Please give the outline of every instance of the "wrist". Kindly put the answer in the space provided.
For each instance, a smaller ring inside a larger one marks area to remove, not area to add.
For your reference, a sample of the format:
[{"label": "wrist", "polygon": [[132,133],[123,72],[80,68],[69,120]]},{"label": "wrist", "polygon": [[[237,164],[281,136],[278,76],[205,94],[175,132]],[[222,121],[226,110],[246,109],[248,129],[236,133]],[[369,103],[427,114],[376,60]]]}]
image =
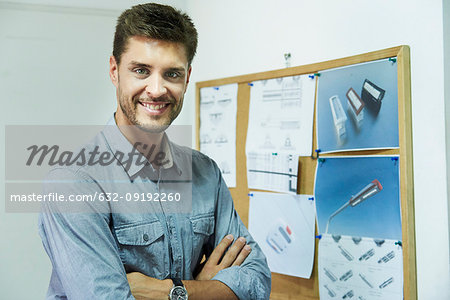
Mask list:
[{"label": "wrist", "polygon": [[139,296],[139,294],[143,295],[159,297],[165,295],[169,295],[171,289],[173,285],[171,280],[170,279],[158,280],[157,278],[155,283],[155,279],[149,277],[149,279],[154,281],[150,281],[145,284],[140,291],[138,290],[136,291]]},{"label": "wrist", "polygon": [[161,287],[161,292],[163,292],[167,295],[169,294],[173,286],[173,283],[171,279],[163,279],[165,280],[161,280],[161,284],[160,289]]}]

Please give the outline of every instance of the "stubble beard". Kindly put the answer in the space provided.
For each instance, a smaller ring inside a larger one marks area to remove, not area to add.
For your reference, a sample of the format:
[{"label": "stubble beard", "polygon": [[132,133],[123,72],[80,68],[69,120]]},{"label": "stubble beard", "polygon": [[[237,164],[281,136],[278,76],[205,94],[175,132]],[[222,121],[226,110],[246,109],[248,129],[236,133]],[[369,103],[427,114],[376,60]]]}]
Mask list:
[{"label": "stubble beard", "polygon": [[[167,120],[160,124],[146,124],[137,119],[137,114],[139,102],[145,102],[150,99],[143,99],[136,97],[130,99],[123,95],[119,88],[119,104],[122,111],[124,115],[131,124],[146,132],[154,133],[158,133],[163,132],[169,127],[175,118],[179,115],[183,101],[183,96],[178,102],[174,98],[168,97],[162,97],[150,100],[157,102],[168,102],[173,107],[169,107],[170,110],[169,115]],[[157,120],[161,119],[161,116],[152,116],[151,120]]]}]

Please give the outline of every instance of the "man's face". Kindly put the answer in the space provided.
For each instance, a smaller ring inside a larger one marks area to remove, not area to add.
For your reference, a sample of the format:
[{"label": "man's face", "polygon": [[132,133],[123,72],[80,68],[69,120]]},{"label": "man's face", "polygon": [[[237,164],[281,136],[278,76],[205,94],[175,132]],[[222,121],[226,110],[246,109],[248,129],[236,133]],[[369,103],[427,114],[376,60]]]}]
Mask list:
[{"label": "man's face", "polygon": [[126,49],[121,58],[119,66],[114,57],[110,57],[110,77],[116,88],[118,103],[116,114],[116,121],[118,125],[136,125],[147,131],[158,132],[165,129],[180,114],[191,70],[188,64],[185,49],[182,44],[143,37],[130,37]]}]

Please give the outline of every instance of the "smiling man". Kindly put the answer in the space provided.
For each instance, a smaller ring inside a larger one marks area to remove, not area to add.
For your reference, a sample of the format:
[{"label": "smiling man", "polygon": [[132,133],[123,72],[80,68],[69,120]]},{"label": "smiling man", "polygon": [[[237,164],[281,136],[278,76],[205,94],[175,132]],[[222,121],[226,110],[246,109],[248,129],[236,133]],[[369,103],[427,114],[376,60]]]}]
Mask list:
[{"label": "smiling man", "polygon": [[[177,117],[181,110],[191,70],[190,64],[188,62],[185,48],[182,44],[140,36],[130,36],[127,41],[127,51],[122,54],[120,60],[111,55],[110,62],[110,76],[117,90],[118,106],[116,117],[117,124],[141,126],[147,130],[159,130],[160,126],[168,126]],[[121,64],[119,69],[119,60]]]},{"label": "smiling man", "polygon": [[[47,193],[57,193],[69,197],[75,195],[91,196],[95,201],[81,201],[74,206],[44,201],[39,220],[39,231],[53,268],[47,299],[189,299],[269,299],[271,275],[265,257],[237,215],[229,192],[215,163],[203,154],[171,142],[165,132],[181,111],[192,68],[191,64],[197,48],[197,32],[189,17],[171,7],[157,4],[144,4],[132,7],[119,17],[115,33],[113,54],[110,58],[110,77],[116,89],[117,110],[106,128],[84,147],[82,151],[99,153],[100,157],[115,157],[114,164],[78,164],[52,169],[43,190]],[[166,195],[179,195],[180,199],[165,201]],[[131,164],[116,153],[127,153]],[[131,202],[131,195],[139,201]]]}]

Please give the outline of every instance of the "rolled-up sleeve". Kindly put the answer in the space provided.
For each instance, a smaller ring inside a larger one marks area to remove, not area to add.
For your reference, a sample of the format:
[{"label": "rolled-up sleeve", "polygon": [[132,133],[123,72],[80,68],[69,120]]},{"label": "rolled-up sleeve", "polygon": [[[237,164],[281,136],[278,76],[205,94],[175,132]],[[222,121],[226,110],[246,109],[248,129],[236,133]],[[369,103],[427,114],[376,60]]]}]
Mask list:
[{"label": "rolled-up sleeve", "polygon": [[240,300],[255,299],[269,299],[271,288],[271,273],[267,263],[266,258],[261,249],[252,237],[238,215],[234,208],[233,200],[227,187],[218,171],[219,182],[219,186],[216,210],[215,246],[228,234],[232,234],[236,238],[241,236],[246,238],[247,244],[251,246],[252,251],[240,266],[234,266],[222,270],[216,274],[216,276],[211,279],[220,281],[228,286],[237,296]]},{"label": "rolled-up sleeve", "polygon": [[[95,205],[87,202],[76,204],[83,205],[82,212],[75,213],[65,211],[68,203],[58,203],[44,202],[38,223],[40,235],[45,249],[52,263],[53,271],[49,289],[47,295],[47,299],[98,299],[133,299],[124,269],[115,240],[109,226],[110,214],[105,212],[107,204],[101,204],[97,201]],[[89,181],[78,173],[65,169],[56,169],[50,173],[44,186],[45,194],[53,193],[61,195],[78,194],[82,193],[86,194],[101,193],[101,189],[93,182],[85,184]]]}]

